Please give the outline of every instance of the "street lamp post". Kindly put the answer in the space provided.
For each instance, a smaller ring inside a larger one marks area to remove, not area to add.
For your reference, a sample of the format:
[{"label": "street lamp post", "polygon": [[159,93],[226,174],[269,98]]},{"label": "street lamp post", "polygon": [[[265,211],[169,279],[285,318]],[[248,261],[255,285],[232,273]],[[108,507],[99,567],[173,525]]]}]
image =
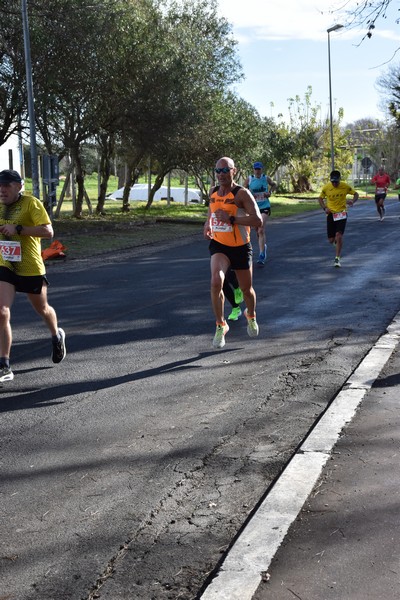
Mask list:
[{"label": "street lamp post", "polygon": [[36,141],[35,114],[34,107],[32,73],[29,28],[27,6],[27,0],[21,0],[21,6],[24,42],[25,60],[26,74],[27,92],[28,110],[30,129],[30,147],[31,155],[32,175],[33,193],[35,197],[40,198],[38,164]]},{"label": "street lamp post", "polygon": [[330,114],[330,133],[331,155],[331,170],[334,170],[335,166],[334,165],[334,148],[333,125],[332,97],[331,74],[331,70],[330,47],[330,33],[339,29],[343,28],[343,25],[337,24],[327,29],[328,39],[328,61],[329,83],[329,92]]}]

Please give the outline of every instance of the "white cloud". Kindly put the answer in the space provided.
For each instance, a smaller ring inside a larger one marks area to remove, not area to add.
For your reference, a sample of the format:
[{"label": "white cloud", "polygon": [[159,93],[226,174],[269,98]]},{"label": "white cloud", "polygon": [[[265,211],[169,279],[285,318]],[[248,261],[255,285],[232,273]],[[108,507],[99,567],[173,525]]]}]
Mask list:
[{"label": "white cloud", "polygon": [[266,1],[258,0],[219,0],[220,13],[230,22],[234,25],[235,29],[251,29],[261,31],[266,35],[277,38],[304,38],[313,39],[319,32],[323,32],[333,23],[338,21],[332,13],[332,4],[330,0],[321,0],[317,2],[313,0],[270,0]]},{"label": "white cloud", "polygon": [[[233,26],[236,39],[242,43],[258,40],[309,40],[318,41],[326,39],[326,29],[337,23],[345,24],[348,20],[348,12],[351,8],[351,3],[332,3],[332,0],[288,0],[245,0],[219,0],[219,11]],[[394,20],[389,17],[385,24],[385,30],[377,26],[374,32],[374,36],[400,40]],[[344,30],[333,34],[360,40],[365,32],[355,28],[348,30]],[[394,26],[392,30],[388,29],[387,25]]]}]

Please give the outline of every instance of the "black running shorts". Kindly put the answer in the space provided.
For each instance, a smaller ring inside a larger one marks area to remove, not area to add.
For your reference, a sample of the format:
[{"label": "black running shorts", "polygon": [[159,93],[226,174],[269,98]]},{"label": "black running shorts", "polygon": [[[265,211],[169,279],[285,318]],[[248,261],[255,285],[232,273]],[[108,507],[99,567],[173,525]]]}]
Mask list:
[{"label": "black running shorts", "polygon": [[330,213],[327,216],[327,237],[330,238],[334,238],[337,232],[343,234],[345,230],[347,221],[347,218],[336,221],[333,220],[333,215],[334,214]]},{"label": "black running shorts", "polygon": [[262,214],[264,213],[268,216],[272,215],[271,214],[271,208],[269,207],[270,208],[266,208],[260,209],[260,213]]},{"label": "black running shorts", "polygon": [[253,253],[251,243],[239,246],[230,246],[224,245],[212,239],[209,245],[210,254],[211,256],[217,253],[225,254],[229,259],[231,268],[235,270],[248,270],[251,266]]},{"label": "black running shorts", "polygon": [[17,292],[36,294],[40,295],[42,288],[43,284],[49,285],[48,281],[45,275],[31,276],[22,276],[18,275],[6,267],[0,266],[0,281],[4,281],[14,286]]}]

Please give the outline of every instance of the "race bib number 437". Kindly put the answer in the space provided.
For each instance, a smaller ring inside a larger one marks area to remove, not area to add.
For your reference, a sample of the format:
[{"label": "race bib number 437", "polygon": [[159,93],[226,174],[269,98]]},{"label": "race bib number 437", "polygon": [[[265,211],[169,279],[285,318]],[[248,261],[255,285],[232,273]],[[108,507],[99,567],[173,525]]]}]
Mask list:
[{"label": "race bib number 437", "polygon": [[347,212],[345,211],[341,211],[343,212],[333,213],[333,220],[335,221],[342,220],[347,218]]},{"label": "race bib number 437", "polygon": [[15,262],[21,262],[21,243],[18,241],[10,241],[0,240],[0,252],[3,259],[8,261]]}]

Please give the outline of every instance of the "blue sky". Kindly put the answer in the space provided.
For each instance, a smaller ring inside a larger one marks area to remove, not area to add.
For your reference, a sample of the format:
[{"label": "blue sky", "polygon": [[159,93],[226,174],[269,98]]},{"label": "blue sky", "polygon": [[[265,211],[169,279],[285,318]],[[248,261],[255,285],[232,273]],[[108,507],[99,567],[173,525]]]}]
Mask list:
[{"label": "blue sky", "polygon": [[[321,107],[321,115],[324,119],[329,113],[328,42],[327,29],[337,23],[345,25],[349,18],[338,6],[348,11],[355,4],[352,0],[335,5],[329,0],[255,0],[218,0],[219,11],[233,26],[233,33],[238,42],[238,53],[246,79],[234,87],[239,95],[254,106],[262,116],[272,116],[276,118],[280,112],[287,121],[288,111],[288,98],[299,96],[303,99],[308,87],[312,87],[311,103]],[[376,79],[388,70],[388,63],[396,64],[400,63],[400,52],[393,58],[396,51],[400,46],[400,27],[395,21],[400,15],[400,1],[392,0],[387,19],[378,21],[372,38],[361,41],[366,32],[355,27],[330,33],[333,112],[337,114],[338,107],[344,108],[344,124],[365,117],[384,119],[385,115],[380,108],[382,97],[376,87]]]}]

